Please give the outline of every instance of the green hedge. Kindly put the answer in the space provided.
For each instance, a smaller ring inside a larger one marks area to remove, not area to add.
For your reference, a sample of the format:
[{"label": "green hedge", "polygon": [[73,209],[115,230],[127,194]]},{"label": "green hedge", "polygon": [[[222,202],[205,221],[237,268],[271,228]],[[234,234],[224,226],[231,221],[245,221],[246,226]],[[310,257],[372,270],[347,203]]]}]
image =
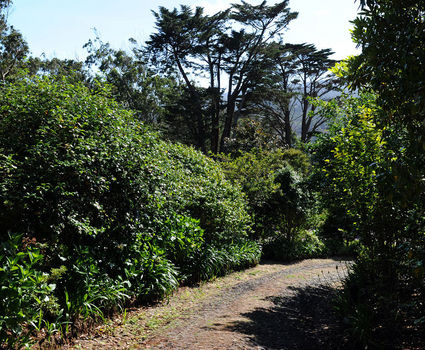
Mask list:
[{"label": "green hedge", "polygon": [[[10,233],[17,233],[37,247],[42,257],[38,268],[55,287],[54,293],[55,305],[40,308],[45,325],[59,322],[61,331],[69,331],[69,323],[78,318],[100,317],[132,299],[146,300],[163,297],[183,281],[189,281],[218,274],[199,271],[199,262],[206,253],[239,249],[242,255],[246,250],[245,240],[251,228],[251,220],[246,209],[245,198],[238,188],[226,180],[220,167],[212,160],[191,148],[162,141],[158,135],[136,121],[130,112],[122,108],[108,97],[108,91],[100,88],[94,92],[81,85],[45,78],[26,78],[14,84],[1,86],[0,98],[0,239],[8,242]],[[224,265],[221,270],[247,265],[246,258]],[[259,247],[250,247],[256,251],[251,261],[258,261]],[[25,244],[21,244],[20,249],[25,252]]]},{"label": "green hedge", "polygon": [[309,171],[310,166],[308,156],[299,150],[291,149],[286,150],[278,149],[273,150],[253,149],[249,152],[241,152],[235,159],[224,155],[220,157],[221,165],[229,179],[240,186],[247,197],[248,207],[254,222],[254,239],[266,239],[279,235],[285,236],[289,240],[293,239],[305,225],[308,210],[311,205],[308,200],[308,190],[304,183],[305,176]]}]

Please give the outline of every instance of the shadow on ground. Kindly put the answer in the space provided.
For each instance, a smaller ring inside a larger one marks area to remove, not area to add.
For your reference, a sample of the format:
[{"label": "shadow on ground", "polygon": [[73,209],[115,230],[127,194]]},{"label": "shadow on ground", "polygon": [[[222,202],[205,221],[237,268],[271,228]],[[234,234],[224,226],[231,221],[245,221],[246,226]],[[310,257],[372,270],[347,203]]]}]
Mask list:
[{"label": "shadow on ground", "polygon": [[340,320],[333,311],[332,302],[335,292],[334,288],[323,286],[317,287],[289,288],[292,292],[288,295],[268,298],[272,303],[272,307],[266,309],[260,308],[248,313],[242,314],[249,321],[241,321],[225,326],[227,330],[247,335],[256,347],[269,350],[280,349],[302,350],[325,349],[349,349],[350,347],[344,334]]}]

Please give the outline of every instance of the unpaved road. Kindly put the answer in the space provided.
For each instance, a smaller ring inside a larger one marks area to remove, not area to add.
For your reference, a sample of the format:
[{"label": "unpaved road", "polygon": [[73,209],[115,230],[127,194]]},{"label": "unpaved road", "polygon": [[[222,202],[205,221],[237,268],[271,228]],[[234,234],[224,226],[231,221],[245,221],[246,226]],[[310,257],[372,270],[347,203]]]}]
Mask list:
[{"label": "unpaved road", "polygon": [[150,307],[134,310],[106,325],[101,326],[89,335],[82,336],[74,342],[72,349],[170,349],[174,350],[193,349],[217,350],[232,349],[310,349],[344,349],[348,347],[338,320],[332,309],[332,297],[341,280],[346,274],[348,263],[329,259],[314,259],[292,264],[265,264],[206,283],[198,287],[182,288],[162,304]]}]

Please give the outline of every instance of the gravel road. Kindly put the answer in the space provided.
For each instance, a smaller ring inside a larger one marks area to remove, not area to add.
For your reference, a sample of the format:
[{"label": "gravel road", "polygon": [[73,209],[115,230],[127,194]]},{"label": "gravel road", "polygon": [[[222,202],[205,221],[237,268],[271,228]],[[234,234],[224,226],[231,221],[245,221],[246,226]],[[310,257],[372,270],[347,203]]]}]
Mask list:
[{"label": "gravel road", "polygon": [[295,349],[345,349],[349,348],[338,318],[333,312],[332,301],[335,291],[346,274],[349,263],[330,259],[313,259],[291,264],[265,264],[206,283],[198,287],[182,288],[166,302],[155,306],[134,310],[106,326],[101,326],[89,334],[81,336],[73,345],[73,349],[168,349],[172,350],[195,349],[204,350],[251,349]]}]

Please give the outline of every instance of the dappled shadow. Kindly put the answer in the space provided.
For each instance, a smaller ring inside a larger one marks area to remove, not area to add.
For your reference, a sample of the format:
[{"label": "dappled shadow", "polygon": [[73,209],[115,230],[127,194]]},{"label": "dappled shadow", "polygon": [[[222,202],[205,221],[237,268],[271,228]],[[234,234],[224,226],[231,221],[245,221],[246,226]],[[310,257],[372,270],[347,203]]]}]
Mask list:
[{"label": "dappled shadow", "polygon": [[225,326],[226,330],[237,332],[247,335],[251,340],[253,344],[261,349],[289,349],[293,350],[334,349],[351,349],[344,335],[341,323],[332,308],[332,299],[335,291],[330,287],[324,286],[316,287],[287,288],[291,291],[287,295],[267,298],[273,305],[269,308],[258,308],[251,312],[242,314],[248,321],[238,321]]}]

